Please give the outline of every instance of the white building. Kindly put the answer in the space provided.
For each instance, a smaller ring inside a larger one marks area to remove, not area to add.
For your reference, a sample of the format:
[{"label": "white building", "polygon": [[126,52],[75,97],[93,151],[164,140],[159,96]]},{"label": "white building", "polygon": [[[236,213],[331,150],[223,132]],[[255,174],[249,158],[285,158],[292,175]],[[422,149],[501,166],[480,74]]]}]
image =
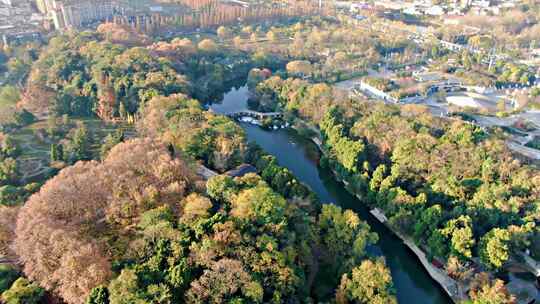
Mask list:
[{"label": "white building", "polygon": [[425,13],[428,15],[437,16],[439,16],[444,15],[445,11],[442,7],[438,5],[434,5],[426,9]]}]

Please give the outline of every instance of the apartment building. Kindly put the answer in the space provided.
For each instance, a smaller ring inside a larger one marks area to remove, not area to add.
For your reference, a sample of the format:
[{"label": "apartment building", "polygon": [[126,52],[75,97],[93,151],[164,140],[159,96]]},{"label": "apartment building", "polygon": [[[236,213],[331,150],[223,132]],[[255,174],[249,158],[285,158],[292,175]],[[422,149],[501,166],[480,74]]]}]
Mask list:
[{"label": "apartment building", "polygon": [[54,27],[59,30],[74,28],[79,28],[85,25],[93,22],[105,20],[112,17],[116,4],[116,0],[36,0],[36,4],[41,13],[46,15],[54,23]]}]

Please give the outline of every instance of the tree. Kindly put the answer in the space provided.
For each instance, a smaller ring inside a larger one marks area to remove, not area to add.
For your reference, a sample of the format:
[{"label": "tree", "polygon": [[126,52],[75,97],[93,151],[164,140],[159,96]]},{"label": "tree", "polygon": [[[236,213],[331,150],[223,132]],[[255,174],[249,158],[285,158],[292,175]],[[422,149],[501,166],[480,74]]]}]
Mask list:
[{"label": "tree", "polygon": [[212,202],[207,198],[197,194],[192,194],[187,196],[182,203],[183,207],[183,213],[182,218],[186,223],[198,219],[203,218],[207,218],[210,214],[210,210],[212,207]]},{"label": "tree", "polygon": [[107,288],[103,286],[99,286],[94,288],[93,288],[85,304],[109,304],[109,293]]},{"label": "tree", "polygon": [[63,146],[62,144],[58,144],[52,143],[51,146],[50,154],[51,162],[58,161],[63,161],[64,159]]},{"label": "tree", "polygon": [[242,47],[243,43],[243,39],[239,36],[235,36],[233,39],[233,44],[235,48],[240,49]]},{"label": "tree", "polygon": [[0,89],[0,100],[1,100],[3,104],[9,104],[13,105],[17,103],[20,99],[20,93],[18,89],[14,86],[10,85],[5,85],[7,86],[2,86]]},{"label": "tree", "polygon": [[365,222],[361,221],[355,213],[350,210],[343,211],[340,207],[328,204],[322,206],[322,211],[318,219],[318,225],[320,232],[322,245],[326,252],[326,257],[329,267],[334,267],[333,271],[337,274],[337,279],[343,273],[351,270],[365,255],[367,246],[374,243],[378,240],[377,234],[370,231],[370,227]]},{"label": "tree", "polygon": [[503,281],[498,279],[492,281],[487,273],[480,273],[475,276],[470,285],[471,287],[469,293],[469,295],[472,301],[472,304],[516,304],[516,298],[508,292]]},{"label": "tree", "polygon": [[267,32],[266,37],[269,41],[273,42],[276,41],[277,37],[276,33],[273,31],[271,30]]},{"label": "tree", "polygon": [[225,202],[230,200],[232,196],[236,191],[236,185],[232,177],[225,175],[217,175],[217,176],[210,178],[207,183],[206,188],[207,194],[214,200],[220,202]]},{"label": "tree", "polygon": [[224,303],[233,300],[252,303],[261,303],[263,299],[263,288],[260,283],[256,281],[245,271],[241,262],[230,259],[222,259],[214,263],[211,269],[205,270],[200,278],[191,283],[191,287],[186,296],[187,303]]},{"label": "tree", "polygon": [[123,269],[118,277],[111,281],[108,288],[110,295],[109,299],[111,304],[141,304],[148,303],[144,297],[145,291],[139,284],[137,275],[135,271],[131,269]]},{"label": "tree", "polygon": [[232,203],[232,207],[231,214],[236,217],[248,221],[253,221],[258,224],[277,224],[281,222],[285,213],[286,201],[269,187],[263,184],[240,192],[236,198]]},{"label": "tree", "polygon": [[257,85],[265,79],[265,75],[263,71],[261,69],[255,68],[251,70],[250,71],[248,75],[247,84],[250,89],[255,89]]},{"label": "tree", "polygon": [[101,146],[100,151],[100,153],[101,159],[105,159],[109,151],[115,146],[120,143],[124,141],[125,138],[123,130],[119,129],[114,132],[115,133],[110,133],[105,137],[104,141]]},{"label": "tree", "polygon": [[501,100],[497,101],[497,110],[500,112],[505,112],[506,110],[506,104],[504,100],[503,99],[499,99]]},{"label": "tree", "polygon": [[10,266],[6,264],[0,264],[0,295],[5,291],[9,289],[13,282],[19,278],[19,273],[15,269]]},{"label": "tree", "polygon": [[25,109],[24,109],[21,111],[16,113],[15,116],[15,120],[18,125],[23,126],[24,126],[28,125],[32,123],[36,120],[36,118],[33,114],[29,112]]},{"label": "tree", "polygon": [[3,160],[0,160],[0,185],[12,184],[16,182],[19,176],[19,174],[18,165],[16,160],[12,158],[7,158]]},{"label": "tree", "polygon": [[436,230],[439,224],[442,219],[442,209],[440,205],[434,205],[430,207],[421,211],[419,220],[414,224],[414,230],[413,237],[418,241],[425,240],[425,237],[435,230]]},{"label": "tree", "polygon": [[0,186],[0,205],[9,206],[14,206],[19,204],[22,203],[21,192],[24,192],[20,188],[10,185],[3,185],[5,186]]},{"label": "tree", "polygon": [[302,60],[298,60],[296,61],[292,61],[287,64],[286,67],[287,72],[288,72],[294,75],[307,76],[311,74],[313,70],[313,68],[310,62],[308,61]]},{"label": "tree", "polygon": [[343,274],[340,285],[336,295],[336,302],[340,304],[353,303],[359,303],[366,304],[370,303],[377,304],[397,304],[397,300],[394,294],[391,273],[381,258],[375,261],[369,260],[365,260],[358,266],[352,269],[352,274]]},{"label": "tree", "polygon": [[198,49],[203,52],[210,53],[216,52],[218,48],[217,44],[212,40],[210,39],[205,39],[198,43]]},{"label": "tree", "polygon": [[79,160],[87,160],[91,159],[91,155],[92,153],[91,149],[92,137],[84,123],[80,123],[74,133],[70,141],[69,145],[68,150],[70,154],[70,159],[72,163]]},{"label": "tree", "polygon": [[24,278],[18,278],[13,284],[10,289],[2,293],[1,298],[4,303],[9,304],[39,304],[44,294],[44,289],[40,288],[37,284],[31,282]]},{"label": "tree", "polygon": [[470,217],[462,215],[457,218],[448,221],[444,229],[441,231],[443,235],[450,239],[452,252],[457,256],[463,258],[472,258],[472,248],[475,242],[473,235],[472,228],[472,221]]},{"label": "tree", "polygon": [[509,231],[505,229],[498,228],[494,228],[481,238],[479,246],[480,254],[480,258],[483,264],[490,268],[497,269],[501,268],[505,262],[509,259],[510,255],[510,244],[511,236]]},{"label": "tree", "polygon": [[217,34],[219,38],[224,39],[230,38],[230,37],[232,34],[231,30],[228,28],[224,26],[220,26],[217,30]]},{"label": "tree", "polygon": [[[137,139],[120,144],[111,150],[103,162],[80,162],[63,170],[43,186],[37,194],[32,196],[20,210],[15,231],[14,250],[22,264],[25,275],[42,286],[62,297],[65,302],[72,304],[83,304],[93,288],[107,282],[111,277],[111,261],[115,246],[128,243],[135,236],[132,228],[137,224],[144,212],[161,206],[175,207],[196,179],[193,173],[182,159],[172,158],[165,145],[146,139]],[[111,236],[101,233],[105,226],[116,226],[122,233],[111,230]],[[109,242],[109,237],[113,238],[115,242]]]},{"label": "tree", "polygon": [[47,129],[48,135],[52,137],[56,135],[59,129],[58,122],[58,117],[55,115],[51,115],[47,117]]},{"label": "tree", "polygon": [[16,142],[15,142],[11,136],[0,133],[0,159],[8,157],[15,157],[19,155],[20,153],[20,149]]}]

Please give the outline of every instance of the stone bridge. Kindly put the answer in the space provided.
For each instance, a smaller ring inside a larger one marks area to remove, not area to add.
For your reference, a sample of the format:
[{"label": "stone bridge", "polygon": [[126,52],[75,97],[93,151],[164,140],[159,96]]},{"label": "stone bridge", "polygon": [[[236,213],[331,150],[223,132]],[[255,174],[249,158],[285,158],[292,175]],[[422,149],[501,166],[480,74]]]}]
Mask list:
[{"label": "stone bridge", "polygon": [[232,112],[225,114],[225,115],[232,118],[249,117],[256,118],[254,119],[262,120],[269,117],[272,118],[279,118],[283,117],[283,113],[279,112],[260,112],[249,110],[243,110],[241,111]]}]

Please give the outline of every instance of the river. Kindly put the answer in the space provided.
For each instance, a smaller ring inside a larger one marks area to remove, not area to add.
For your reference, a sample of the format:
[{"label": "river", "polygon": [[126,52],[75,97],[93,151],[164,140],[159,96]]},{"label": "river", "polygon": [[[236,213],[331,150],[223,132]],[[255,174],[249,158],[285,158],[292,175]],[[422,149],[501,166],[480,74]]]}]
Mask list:
[{"label": "river", "polygon": [[[346,191],[342,184],[338,183],[328,171],[323,169],[318,166],[319,153],[315,145],[292,130],[286,130],[268,131],[252,125],[240,123],[247,135],[248,140],[256,142],[268,153],[274,155],[282,166],[289,168],[299,180],[310,186],[323,203],[333,203],[347,209],[351,209],[358,213],[361,219],[369,223],[371,227],[379,236],[379,242],[369,250],[375,254],[385,255],[387,264],[391,271],[399,303],[430,304],[442,304],[453,303],[438,284],[430,276],[413,253],[390,231],[373,217],[363,203]],[[246,109],[247,107],[248,91],[246,87],[232,89],[224,95],[223,101],[212,105],[211,109],[218,113],[226,113]]]}]

